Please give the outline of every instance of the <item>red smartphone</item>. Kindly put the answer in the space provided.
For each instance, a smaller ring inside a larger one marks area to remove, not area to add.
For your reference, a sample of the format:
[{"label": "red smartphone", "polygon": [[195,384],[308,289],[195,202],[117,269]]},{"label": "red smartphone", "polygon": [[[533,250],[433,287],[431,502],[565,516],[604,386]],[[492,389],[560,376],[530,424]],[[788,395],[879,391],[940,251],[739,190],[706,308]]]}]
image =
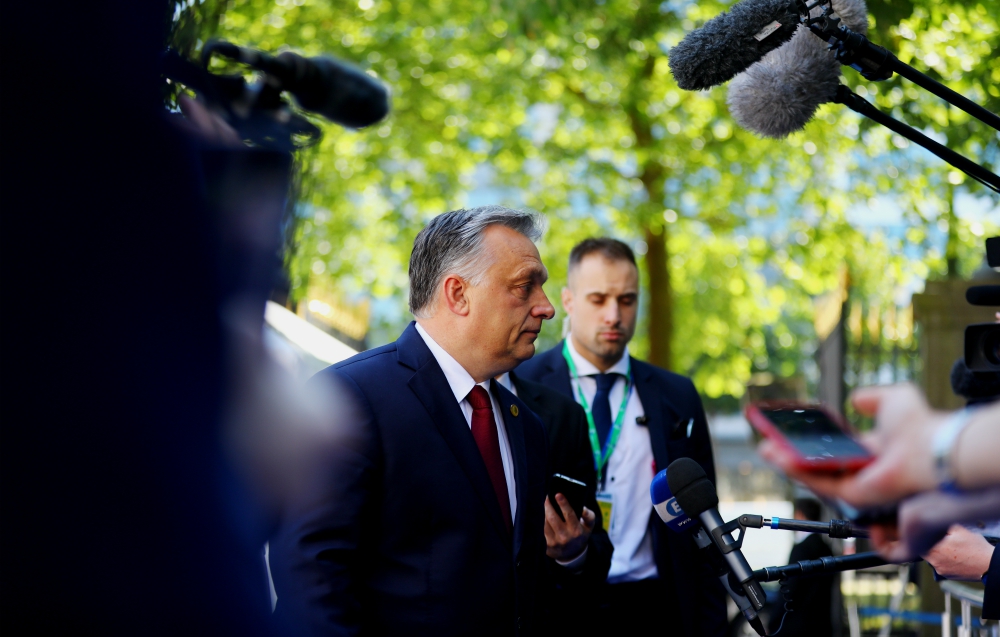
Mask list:
[{"label": "red smartphone", "polygon": [[797,459],[795,466],[800,470],[822,472],[853,472],[859,470],[873,460],[873,456],[854,438],[851,428],[838,416],[820,405],[785,402],[749,404],[745,410],[746,419],[760,434],[794,453]]}]

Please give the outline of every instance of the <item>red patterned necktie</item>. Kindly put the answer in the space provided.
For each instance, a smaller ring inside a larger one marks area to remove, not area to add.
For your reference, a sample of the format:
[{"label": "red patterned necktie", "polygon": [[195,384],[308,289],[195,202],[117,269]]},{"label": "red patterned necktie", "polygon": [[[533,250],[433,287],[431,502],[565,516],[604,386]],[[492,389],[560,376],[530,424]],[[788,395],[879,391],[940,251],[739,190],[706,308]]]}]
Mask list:
[{"label": "red patterned necktie", "polygon": [[508,533],[512,531],[512,524],[510,503],[500,449],[498,432],[489,395],[483,387],[476,385],[468,395],[467,399],[473,408],[471,427],[472,433],[481,454],[494,489]]}]

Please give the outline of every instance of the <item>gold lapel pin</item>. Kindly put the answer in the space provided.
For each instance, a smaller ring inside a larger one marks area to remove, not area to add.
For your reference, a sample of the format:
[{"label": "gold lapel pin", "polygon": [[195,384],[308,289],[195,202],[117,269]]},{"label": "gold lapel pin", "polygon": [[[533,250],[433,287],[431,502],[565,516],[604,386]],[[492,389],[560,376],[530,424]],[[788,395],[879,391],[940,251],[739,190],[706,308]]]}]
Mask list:
[{"label": "gold lapel pin", "polygon": [[512,416],[517,417],[519,413],[519,409],[516,405],[512,404],[510,407],[510,412]]}]

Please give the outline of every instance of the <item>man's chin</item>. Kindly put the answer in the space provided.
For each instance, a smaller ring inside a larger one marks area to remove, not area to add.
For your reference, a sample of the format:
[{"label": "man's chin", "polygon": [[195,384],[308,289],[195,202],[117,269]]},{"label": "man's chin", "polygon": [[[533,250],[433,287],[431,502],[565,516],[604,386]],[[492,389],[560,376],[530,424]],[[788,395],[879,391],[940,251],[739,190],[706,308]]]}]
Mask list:
[{"label": "man's chin", "polygon": [[520,343],[513,353],[514,358],[516,359],[518,364],[533,357],[536,351],[536,347],[534,343],[534,338],[532,341],[527,343]]},{"label": "man's chin", "polygon": [[618,361],[624,353],[626,342],[612,344],[605,342],[601,348],[599,349],[598,356],[604,360],[613,363]]}]

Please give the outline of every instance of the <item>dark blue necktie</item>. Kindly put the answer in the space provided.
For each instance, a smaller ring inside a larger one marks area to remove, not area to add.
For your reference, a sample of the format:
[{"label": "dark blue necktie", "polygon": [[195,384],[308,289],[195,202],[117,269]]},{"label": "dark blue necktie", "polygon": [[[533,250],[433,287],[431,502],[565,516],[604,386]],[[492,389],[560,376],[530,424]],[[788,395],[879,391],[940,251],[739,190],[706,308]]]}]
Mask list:
[{"label": "dark blue necktie", "polygon": [[612,426],[612,421],[610,401],[610,392],[619,374],[610,373],[608,374],[598,374],[591,376],[595,379],[597,387],[592,406],[592,415],[599,442],[603,450]]}]

